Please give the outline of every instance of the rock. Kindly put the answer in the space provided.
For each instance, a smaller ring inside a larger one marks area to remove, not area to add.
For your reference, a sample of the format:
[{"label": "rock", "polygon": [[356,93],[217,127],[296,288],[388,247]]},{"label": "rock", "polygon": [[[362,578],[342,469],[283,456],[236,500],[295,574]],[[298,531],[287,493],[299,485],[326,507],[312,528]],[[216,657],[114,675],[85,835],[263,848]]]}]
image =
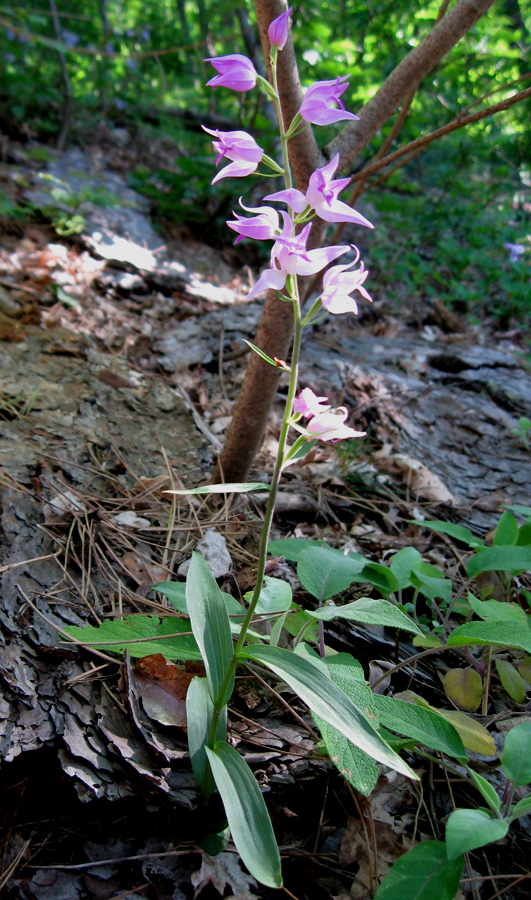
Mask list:
[{"label": "rock", "polygon": [[[196,545],[195,552],[199,553],[208,564],[216,578],[222,577],[228,574],[231,568],[232,563],[230,555],[227,550],[225,537],[211,528]],[[178,574],[186,577],[191,563],[191,558],[179,566],[178,570]]]}]

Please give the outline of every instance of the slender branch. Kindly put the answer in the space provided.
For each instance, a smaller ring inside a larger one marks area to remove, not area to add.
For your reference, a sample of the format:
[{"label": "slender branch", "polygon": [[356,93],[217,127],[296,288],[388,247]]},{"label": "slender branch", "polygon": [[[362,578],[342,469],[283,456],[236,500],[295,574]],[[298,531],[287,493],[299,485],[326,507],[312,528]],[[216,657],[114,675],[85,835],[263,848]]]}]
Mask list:
[{"label": "slender branch", "polygon": [[460,39],[494,3],[496,0],[458,0],[455,6],[434,26],[432,30],[399,64],[388,77],[375,95],[359,112],[359,121],[351,123],[334,139],[327,145],[327,155],[331,158],[339,151],[343,167],[350,165],[374,136],[396,111],[404,99],[456,44]]},{"label": "slender branch", "polygon": [[531,88],[527,88],[498,103],[476,113],[466,116],[460,115],[442,127],[409,143],[403,147],[382,159],[369,164],[351,179],[355,182],[364,180],[376,172],[389,165],[396,160],[414,151],[427,145],[440,137],[501,111],[505,110],[531,97]]}]

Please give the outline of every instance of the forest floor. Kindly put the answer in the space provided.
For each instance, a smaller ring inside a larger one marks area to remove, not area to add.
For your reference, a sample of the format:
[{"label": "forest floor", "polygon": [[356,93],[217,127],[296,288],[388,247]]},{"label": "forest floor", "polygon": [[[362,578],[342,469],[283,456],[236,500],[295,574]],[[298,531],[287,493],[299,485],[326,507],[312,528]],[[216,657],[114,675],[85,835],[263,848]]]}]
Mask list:
[{"label": "forest floor", "polygon": [[[89,648],[74,649],[61,629],[130,614],[163,616],[171,612],[151,585],[176,578],[178,568],[208,528],[224,536],[231,561],[219,583],[238,597],[251,587],[264,499],[261,495],[215,507],[163,493],[168,488],[191,487],[207,481],[245,371],[244,339],[252,340],[262,304],[245,301],[253,271],[234,268],[234,257],[179,232],[161,238],[153,226],[146,201],[127,187],[122,172],[107,167],[104,157],[75,149],[47,164],[54,181],[38,180],[38,167],[17,147],[12,151],[31,203],[44,209],[49,187],[65,181],[72,193],[106,191],[122,201],[106,207],[84,199],[75,213],[84,216],[80,235],[61,238],[45,220],[5,232],[0,244],[0,611],[2,654],[0,665],[1,882],[8,900],[116,900],[135,895],[162,900],[269,897],[273,892],[256,886],[229,850],[211,858],[199,848],[205,833],[218,831],[222,818],[216,803],[202,807],[188,764],[185,733],[149,685],[161,685],[155,660],[140,667]],[[369,435],[354,448],[320,446],[288,471],[280,495],[274,536],[318,537],[337,547],[348,546],[379,562],[406,546],[416,546],[425,560],[455,572],[462,561],[451,543],[411,522],[439,518],[463,524],[480,536],[492,531],[505,504],[531,505],[531,453],[514,431],[531,409],[531,382],[525,336],[517,328],[503,335],[484,325],[471,326],[436,302],[399,311],[381,298],[357,317],[332,318],[309,331],[304,343],[301,383],[352,409],[351,422]],[[426,762],[425,797],[395,773],[382,774],[369,802],[346,786],[334,766],[317,752],[311,719],[298,703],[296,718],[262,682],[241,674],[231,714],[231,734],[264,789],[282,851],[287,888],[301,900],[367,898],[395,858],[425,837],[450,810],[442,769]],[[497,876],[526,872],[531,828],[525,821],[503,842],[475,855],[463,892],[477,898],[524,896]],[[330,646],[353,651],[368,673],[382,673],[395,648],[394,637],[351,625],[329,628]],[[435,664],[423,663],[412,673],[393,676],[392,690],[414,688],[436,705],[448,706]],[[501,735],[506,720],[530,707],[512,703],[495,683],[487,717],[475,716]],[[266,482],[271,473],[283,391],[282,382],[264,445],[251,477]],[[12,164],[0,173],[7,190],[16,188]],[[283,573],[297,587],[295,569],[282,561]],[[407,642],[401,648],[403,659],[415,651]]]}]

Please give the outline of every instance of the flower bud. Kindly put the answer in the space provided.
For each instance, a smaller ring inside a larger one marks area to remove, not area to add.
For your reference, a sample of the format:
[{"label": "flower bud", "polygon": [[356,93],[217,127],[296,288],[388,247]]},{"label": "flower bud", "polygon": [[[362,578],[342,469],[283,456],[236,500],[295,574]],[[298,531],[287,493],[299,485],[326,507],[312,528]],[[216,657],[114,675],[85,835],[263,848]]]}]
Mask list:
[{"label": "flower bud", "polygon": [[268,32],[269,39],[272,46],[276,46],[278,50],[282,50],[286,43],[288,35],[289,18],[292,11],[292,6],[287,11],[272,21],[269,27]]}]

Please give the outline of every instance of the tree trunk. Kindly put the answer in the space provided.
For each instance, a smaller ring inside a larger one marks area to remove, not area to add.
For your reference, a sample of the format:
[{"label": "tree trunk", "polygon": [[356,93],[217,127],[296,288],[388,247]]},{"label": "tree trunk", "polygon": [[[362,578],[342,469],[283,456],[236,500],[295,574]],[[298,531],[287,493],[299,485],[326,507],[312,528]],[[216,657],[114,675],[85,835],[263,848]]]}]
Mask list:
[{"label": "tree trunk", "polygon": [[[493,4],[496,0],[458,0],[454,8],[437,23],[427,37],[402,60],[382,85],[378,92],[359,113],[360,121],[350,123],[326,148],[327,159],[340,152],[340,168],[350,164],[395,112],[406,97]],[[252,353],[231,424],[214,476],[214,481],[245,481],[261,442],[278,383],[279,372]],[[277,300],[275,292],[269,291],[254,342],[271,357],[286,358],[292,335],[292,306]],[[278,77],[284,118],[289,123],[300,107],[302,95],[291,34],[288,43],[278,57]],[[302,135],[290,142],[290,159],[297,188],[305,190],[312,171],[324,163],[310,127]],[[268,26],[272,19],[287,10],[286,0],[254,0],[264,55],[269,60]],[[319,236],[316,221],[311,231],[314,245]]]}]

